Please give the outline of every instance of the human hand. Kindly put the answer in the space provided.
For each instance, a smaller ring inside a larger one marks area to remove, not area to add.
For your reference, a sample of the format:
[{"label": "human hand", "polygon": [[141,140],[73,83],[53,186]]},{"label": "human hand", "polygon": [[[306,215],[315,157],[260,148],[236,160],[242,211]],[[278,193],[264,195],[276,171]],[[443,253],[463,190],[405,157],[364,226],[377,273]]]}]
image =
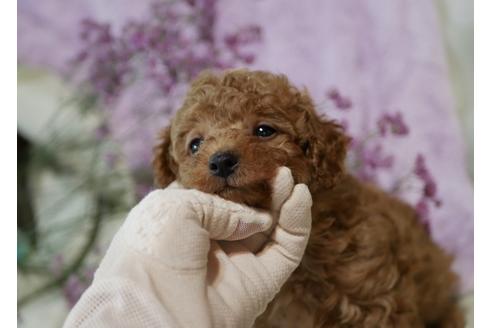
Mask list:
[{"label": "human hand", "polygon": [[[305,184],[295,186],[289,169],[281,167],[273,184],[272,205],[271,213],[262,212],[200,191],[183,189],[179,184],[175,183],[165,189],[152,192],[133,209],[112,243],[95,276],[94,283],[84,295],[65,324],[76,322],[82,317],[86,321],[82,326],[90,326],[89,322],[109,322],[113,325],[138,326],[145,320],[145,325],[163,326],[163,321],[185,327],[247,327],[252,325],[257,316],[263,312],[267,305],[300,262],[305,249],[311,226],[311,197]],[[259,253],[252,253],[245,242],[217,242],[217,240],[240,240],[258,232],[267,230],[278,217],[278,223],[270,236],[271,240]],[[110,305],[117,299],[120,305],[110,311],[95,310],[93,304],[102,298]],[[98,313],[98,316],[76,315],[86,312]],[[125,299],[134,299],[129,304]]]},{"label": "human hand", "polygon": [[[254,321],[265,309],[301,261],[309,237],[311,226],[311,209],[312,201],[308,188],[303,183],[295,186],[290,170],[285,167],[281,167],[273,183],[272,204],[271,212],[273,221],[276,225],[267,230],[271,232],[265,246],[265,233],[259,233],[247,239],[233,242],[212,242],[209,257],[207,283],[208,296],[214,316],[214,326],[221,327],[251,327]],[[257,252],[259,245],[264,245],[264,247]]]}]

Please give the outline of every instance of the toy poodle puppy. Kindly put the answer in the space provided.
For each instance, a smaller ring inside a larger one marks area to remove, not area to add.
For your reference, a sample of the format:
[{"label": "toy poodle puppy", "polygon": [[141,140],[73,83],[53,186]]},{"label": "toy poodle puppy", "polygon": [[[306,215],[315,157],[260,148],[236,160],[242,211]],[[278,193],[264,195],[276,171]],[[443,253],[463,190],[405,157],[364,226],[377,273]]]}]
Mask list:
[{"label": "toy poodle puppy", "polygon": [[338,124],[317,115],[312,101],[308,93],[291,85],[285,76],[261,71],[234,70],[218,75],[203,73],[192,84],[182,106],[169,127],[164,130],[155,151],[154,167],[157,184],[162,187],[177,179],[185,186],[221,196],[226,199],[264,209],[270,206],[270,182],[279,166],[289,166],[296,182],[307,184],[313,196],[312,231],[303,261],[265,311],[255,322],[256,327],[464,327],[464,322],[456,301],[457,277],[449,270],[453,259],[434,243],[419,222],[416,212],[408,205],[373,186],[359,181],[344,170],[344,163],[349,139]]}]

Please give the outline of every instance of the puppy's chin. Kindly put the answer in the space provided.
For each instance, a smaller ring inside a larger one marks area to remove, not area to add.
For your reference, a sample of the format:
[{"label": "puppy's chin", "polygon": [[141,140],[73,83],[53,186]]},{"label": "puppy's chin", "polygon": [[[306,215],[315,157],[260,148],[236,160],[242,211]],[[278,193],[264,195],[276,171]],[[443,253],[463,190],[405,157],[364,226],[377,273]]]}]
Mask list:
[{"label": "puppy's chin", "polygon": [[225,185],[220,187],[215,190],[207,190],[207,192],[215,194],[225,199],[238,203],[245,204],[245,205],[262,209],[269,209],[271,202],[271,187],[269,181],[258,182],[244,186],[235,186]]},{"label": "puppy's chin", "polygon": [[184,174],[180,177],[180,181],[185,187],[197,189],[203,192],[217,195],[227,200],[253,207],[261,209],[269,210],[271,203],[272,184],[276,170],[262,170],[259,172],[248,171],[233,174],[225,179],[213,176],[209,174],[202,174],[192,171],[193,174]]}]

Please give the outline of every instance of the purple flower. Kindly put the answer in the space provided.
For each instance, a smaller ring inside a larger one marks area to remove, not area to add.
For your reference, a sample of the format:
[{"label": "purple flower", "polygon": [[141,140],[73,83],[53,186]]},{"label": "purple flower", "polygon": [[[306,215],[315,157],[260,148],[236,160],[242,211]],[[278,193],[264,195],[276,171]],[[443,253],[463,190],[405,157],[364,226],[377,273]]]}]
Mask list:
[{"label": "purple flower", "polygon": [[262,32],[258,26],[254,25],[250,25],[240,29],[234,33],[226,35],[224,39],[225,43],[229,48],[233,48],[235,49],[242,45],[249,44],[257,42],[261,40]]},{"label": "purple flower", "polygon": [[75,305],[80,298],[83,293],[87,288],[88,284],[84,283],[77,275],[73,274],[68,277],[68,278],[64,286],[63,291],[64,296],[71,309]]},{"label": "purple flower", "polygon": [[352,103],[350,99],[341,95],[337,89],[332,89],[328,91],[327,90],[326,97],[334,103],[336,108],[342,110],[348,110],[352,108]]},{"label": "purple flower", "polygon": [[238,60],[247,64],[251,64],[255,60],[255,56],[251,53],[246,53],[243,49],[253,44],[257,43],[261,40],[262,36],[262,32],[261,28],[255,25],[251,25],[241,28],[233,33],[227,34],[224,38],[224,43],[226,48],[229,49],[235,60]]},{"label": "purple flower", "polygon": [[422,154],[418,154],[416,158],[413,172],[417,177],[418,179],[422,181],[423,185],[423,190],[422,192],[424,197],[433,200],[437,207],[441,204],[437,197],[437,185],[433,177],[428,169],[424,158]]},{"label": "purple flower", "polygon": [[[406,136],[409,132],[409,128],[404,121],[401,113],[398,112],[393,114],[387,113],[383,114],[376,122],[377,130],[366,135],[351,139],[348,150],[348,163],[352,170],[353,174],[363,181],[378,184],[381,177],[385,185],[384,189],[390,192],[396,196],[404,196],[401,192],[405,186],[405,181],[410,175],[398,177],[392,181],[388,181],[387,177],[394,173],[388,170],[393,167],[396,158],[391,154],[386,152],[383,146],[384,138],[388,133],[397,136]],[[432,207],[437,207],[441,206],[441,201],[438,197],[438,188],[435,180],[430,172],[422,155],[418,154],[416,158],[412,173],[420,180],[422,188],[420,191],[420,196],[418,201],[415,205],[415,209],[425,229],[430,233],[430,216]],[[352,104],[348,98],[343,97],[337,89],[333,88],[326,93],[326,97],[335,104],[336,108],[340,109],[345,112],[345,110],[351,108]],[[348,127],[348,123],[346,119],[339,119],[344,130],[347,131]]]},{"label": "purple flower", "polygon": [[394,159],[392,155],[386,155],[383,153],[382,144],[378,144],[368,150],[367,147],[363,153],[363,158],[364,164],[373,169],[382,168],[388,168],[392,167]]},{"label": "purple flower", "polygon": [[407,125],[404,121],[401,113],[399,112],[394,114],[385,114],[379,119],[377,123],[380,135],[385,136],[388,131],[393,135],[402,136],[409,134],[409,129]]},{"label": "purple flower", "polygon": [[109,105],[116,101],[125,88],[141,79],[151,79],[158,85],[164,96],[169,96],[178,85],[187,83],[201,71],[207,68],[221,68],[230,67],[240,63],[251,64],[255,59],[254,53],[244,51],[244,47],[257,43],[261,38],[261,30],[257,25],[245,26],[229,36],[224,44],[220,44],[213,38],[213,28],[216,18],[216,0],[187,1],[157,2],[152,5],[148,17],[141,21],[129,21],[119,33],[113,33],[110,25],[86,19],[81,22],[81,31],[80,36],[83,46],[79,53],[75,56],[73,63],[85,67],[85,77],[81,78],[87,82],[92,92],[99,96],[105,104]]},{"label": "purple flower", "polygon": [[428,234],[431,234],[430,220],[429,217],[430,210],[428,204],[428,200],[424,198],[423,198],[419,200],[419,201],[415,206],[416,211],[419,216],[420,222],[421,223]]},{"label": "purple flower", "polygon": [[[134,172],[141,167],[133,167],[135,161],[147,167],[150,161],[153,137],[162,126],[158,121],[164,122],[172,112],[168,108],[177,108],[177,104],[184,94],[185,86],[200,72],[206,69],[222,69],[254,63],[255,58],[253,47],[261,41],[261,28],[255,25],[239,26],[237,30],[227,34],[227,41],[214,38],[214,28],[217,14],[216,9],[216,0],[176,1],[157,2],[150,7],[146,17],[129,21],[118,30],[107,24],[89,19],[82,20],[80,36],[81,46],[73,61],[74,74],[73,78],[81,84],[91,97],[95,97],[97,108],[104,108],[107,127],[103,125],[95,132],[98,138],[112,138],[122,145],[123,157]],[[139,129],[144,123],[147,131]],[[134,90],[141,90],[137,95]],[[109,157],[109,164],[114,161]]]},{"label": "purple flower", "polygon": [[394,159],[392,155],[386,154],[384,153],[382,144],[377,144],[373,146],[368,145],[366,140],[351,139],[350,149],[355,161],[357,164],[355,168],[355,173],[357,177],[364,181],[376,183],[377,181],[377,172],[381,170],[388,169],[393,166]]},{"label": "purple flower", "polygon": [[433,180],[429,180],[425,183],[424,188],[424,196],[428,198],[433,198],[435,197],[437,192],[437,188],[436,184]]},{"label": "purple flower", "polygon": [[426,198],[423,198],[419,200],[420,201],[416,204],[415,209],[416,211],[419,215],[422,220],[427,220],[428,218],[429,212],[429,208],[426,200],[424,199]]},{"label": "purple flower", "polygon": [[421,197],[415,208],[421,219],[424,223],[429,220],[429,211],[430,213],[429,204],[432,203],[436,207],[441,207],[441,200],[437,196],[437,185],[426,164],[425,159],[422,154],[418,154],[416,158],[414,167],[413,172],[415,175],[423,184]]},{"label": "purple flower", "polygon": [[84,292],[89,286],[92,282],[95,271],[95,267],[90,266],[83,269],[82,274],[79,275],[75,273],[71,274],[66,281],[63,287],[63,293],[66,301],[71,309],[76,303],[77,303],[81,296]]},{"label": "purple flower", "polygon": [[418,154],[416,158],[414,168],[414,172],[416,176],[423,180],[428,180],[430,176],[430,172],[429,174],[425,161],[425,160],[422,154]]}]

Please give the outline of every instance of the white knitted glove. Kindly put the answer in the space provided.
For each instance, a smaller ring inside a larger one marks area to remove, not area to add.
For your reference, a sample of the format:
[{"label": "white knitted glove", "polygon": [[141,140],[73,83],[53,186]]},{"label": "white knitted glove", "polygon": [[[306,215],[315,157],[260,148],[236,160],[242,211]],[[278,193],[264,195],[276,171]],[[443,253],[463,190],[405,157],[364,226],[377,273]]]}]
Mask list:
[{"label": "white knitted glove", "polygon": [[[299,264],[305,250],[311,227],[311,197],[308,189],[303,183],[295,186],[289,168],[280,168],[273,185],[272,214],[263,212],[195,190],[188,190],[175,183],[165,189],[152,192],[131,211],[123,225],[114,238],[96,273],[92,284],[72,310],[65,323],[65,327],[250,327],[258,315],[262,313],[292,272]],[[244,241],[236,241],[268,229],[274,220],[279,222],[271,234],[271,241],[257,254],[250,252]],[[216,242],[223,239],[230,242]]]}]

